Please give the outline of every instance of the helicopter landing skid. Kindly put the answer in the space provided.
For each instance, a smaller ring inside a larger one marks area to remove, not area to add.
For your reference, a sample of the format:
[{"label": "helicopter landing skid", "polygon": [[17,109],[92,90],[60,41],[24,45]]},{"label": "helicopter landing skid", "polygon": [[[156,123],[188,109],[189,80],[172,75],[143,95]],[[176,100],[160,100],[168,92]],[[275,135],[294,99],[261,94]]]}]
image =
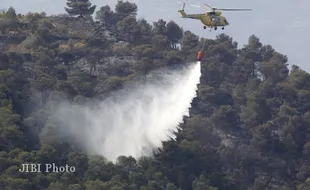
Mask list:
[{"label": "helicopter landing skid", "polygon": [[[217,30],[217,27],[210,27],[204,26],[202,27],[205,29],[210,28],[209,32],[210,30],[211,32],[213,28],[215,29],[213,30]],[[223,25],[222,30],[224,30],[224,26]]]},{"label": "helicopter landing skid", "polygon": [[210,31],[211,31],[213,27],[211,27],[203,26],[204,29],[210,28],[209,32]]}]

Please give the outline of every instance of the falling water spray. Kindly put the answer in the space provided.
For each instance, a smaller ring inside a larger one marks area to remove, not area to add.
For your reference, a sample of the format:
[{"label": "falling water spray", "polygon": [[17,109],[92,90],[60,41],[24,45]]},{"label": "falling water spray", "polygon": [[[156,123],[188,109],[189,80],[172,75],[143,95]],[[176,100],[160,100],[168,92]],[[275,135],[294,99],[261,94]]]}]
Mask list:
[{"label": "falling water spray", "polygon": [[62,134],[66,134],[76,139],[79,145],[81,145],[91,154],[99,154],[114,162],[120,155],[131,156],[137,158],[141,156],[151,156],[153,150],[162,146],[162,142],[174,138],[179,125],[183,120],[183,116],[188,116],[192,100],[196,95],[197,85],[199,84],[201,74],[200,67],[200,62],[196,62],[182,68],[176,69],[161,69],[151,72],[147,77],[146,83],[137,81],[127,85],[122,89],[114,92],[107,98],[102,101],[98,101],[95,105],[73,105],[70,103],[60,103],[53,112],[61,124],[59,130]]}]

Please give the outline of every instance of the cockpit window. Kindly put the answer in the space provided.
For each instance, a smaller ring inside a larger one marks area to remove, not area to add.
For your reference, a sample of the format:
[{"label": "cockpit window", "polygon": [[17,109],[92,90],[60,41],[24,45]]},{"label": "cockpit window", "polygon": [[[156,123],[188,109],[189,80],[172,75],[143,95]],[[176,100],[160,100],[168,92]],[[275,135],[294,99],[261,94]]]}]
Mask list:
[{"label": "cockpit window", "polygon": [[213,17],[211,18],[212,22],[220,22],[220,18],[218,17]]}]

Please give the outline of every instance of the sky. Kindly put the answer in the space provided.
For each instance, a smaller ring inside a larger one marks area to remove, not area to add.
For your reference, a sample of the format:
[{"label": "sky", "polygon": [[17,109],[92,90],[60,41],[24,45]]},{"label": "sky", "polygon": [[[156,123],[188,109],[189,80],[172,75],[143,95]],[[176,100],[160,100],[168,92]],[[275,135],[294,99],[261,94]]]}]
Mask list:
[{"label": "sky", "polygon": [[[167,21],[173,20],[177,23],[185,30],[190,30],[201,37],[213,39],[220,33],[224,33],[232,37],[234,41],[238,42],[240,48],[247,43],[249,36],[253,34],[257,36],[263,44],[270,44],[277,51],[288,56],[288,63],[291,65],[296,65],[310,73],[310,66],[306,58],[307,54],[310,49],[310,37],[309,33],[310,27],[309,23],[306,19],[310,17],[310,0],[233,0],[147,0],[130,0],[138,5],[138,17],[142,17],[151,22],[156,21],[161,18]],[[188,13],[204,13],[203,3],[207,3],[212,6],[220,8],[251,8],[253,11],[239,12],[222,12],[227,19],[230,25],[223,30],[211,31],[203,29],[203,25],[197,20],[183,19],[176,10],[181,9],[183,1],[187,4],[184,10]],[[6,9],[12,6],[18,13],[37,12],[45,11],[48,14],[52,14],[65,13],[66,0],[0,0],[0,9]],[[89,1],[97,6],[97,11],[101,6],[110,5],[113,10],[118,0],[91,0]],[[200,5],[200,8],[189,6],[190,4],[195,5]]]}]

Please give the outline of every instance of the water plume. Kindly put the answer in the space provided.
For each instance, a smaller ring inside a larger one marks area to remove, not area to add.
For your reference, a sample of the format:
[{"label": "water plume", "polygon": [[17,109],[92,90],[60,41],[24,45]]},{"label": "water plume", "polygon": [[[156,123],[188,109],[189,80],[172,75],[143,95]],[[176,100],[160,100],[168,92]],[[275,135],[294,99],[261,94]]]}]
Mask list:
[{"label": "water plume", "polygon": [[114,92],[102,101],[97,101],[96,104],[77,105],[73,105],[69,103],[62,103],[58,105],[54,112],[56,117],[61,124],[59,129],[62,134],[67,134],[71,137],[75,138],[79,145],[81,145],[91,154],[99,154],[111,161],[115,161],[119,155],[132,156],[136,158],[144,155],[151,156],[153,149],[162,146],[162,142],[175,137],[174,131],[178,130],[178,124],[183,121],[183,116],[188,116],[192,99],[196,96],[197,84],[199,84],[201,74],[200,67],[200,61],[177,69],[170,69],[164,68],[151,72],[147,77],[146,82],[137,80],[130,84],[125,85],[123,89]]}]

